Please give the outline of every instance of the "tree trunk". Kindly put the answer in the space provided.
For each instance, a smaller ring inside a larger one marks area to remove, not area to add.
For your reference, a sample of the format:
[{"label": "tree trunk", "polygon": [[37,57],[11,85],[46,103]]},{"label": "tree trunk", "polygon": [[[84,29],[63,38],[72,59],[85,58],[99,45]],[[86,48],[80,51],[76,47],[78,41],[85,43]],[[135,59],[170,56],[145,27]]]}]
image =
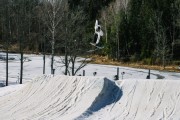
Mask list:
[{"label": "tree trunk", "polygon": [[53,68],[54,64],[54,39],[52,42],[52,49],[51,62],[51,74],[53,74],[53,72],[54,66]]},{"label": "tree trunk", "polygon": [[68,71],[68,60],[67,47],[67,41],[65,41],[65,75],[67,75]]},{"label": "tree trunk", "polygon": [[[7,45],[6,54],[6,86],[8,86],[8,47]],[[8,44],[8,39],[7,42]]]},{"label": "tree trunk", "polygon": [[45,74],[45,54],[44,52],[43,59],[43,74]]},{"label": "tree trunk", "polygon": [[[6,36],[6,86],[8,86],[8,70],[9,64],[8,66],[8,61],[9,57],[8,59],[9,45],[9,39],[10,37],[11,39],[11,28],[9,15],[8,16],[8,26],[9,34],[9,38],[8,39]],[[9,14],[9,9],[8,8],[8,12]]]},{"label": "tree trunk", "polygon": [[51,63],[51,74],[55,74],[53,73],[54,69],[54,56],[55,42],[55,18],[53,16],[53,20],[52,23],[53,21],[52,30],[52,50]]},{"label": "tree trunk", "polygon": [[[45,49],[46,42],[45,35],[45,29],[42,31],[44,32],[43,37],[44,40],[42,42],[42,47],[43,45],[42,51],[43,49],[43,74],[45,74],[45,67],[46,63],[45,65],[46,59],[45,60],[46,55],[45,57],[46,53],[46,49],[45,51],[46,47]],[[38,19],[39,23],[39,33],[40,31],[40,21]]]},{"label": "tree trunk", "polygon": [[[21,35],[20,37],[20,53],[21,57],[20,62],[20,84],[22,84],[23,74],[23,50],[22,37],[23,36],[24,36],[24,30],[22,36]],[[23,37],[23,38],[24,38],[24,37]]]},{"label": "tree trunk", "polygon": [[20,84],[22,84],[23,74],[23,52],[21,50],[21,60],[20,73]]}]

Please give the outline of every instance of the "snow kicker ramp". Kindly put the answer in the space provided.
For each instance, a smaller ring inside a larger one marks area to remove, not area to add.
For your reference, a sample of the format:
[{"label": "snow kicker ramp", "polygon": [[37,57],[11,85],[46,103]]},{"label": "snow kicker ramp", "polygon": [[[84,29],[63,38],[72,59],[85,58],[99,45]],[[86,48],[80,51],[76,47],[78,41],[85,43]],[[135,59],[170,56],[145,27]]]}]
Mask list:
[{"label": "snow kicker ramp", "polygon": [[98,119],[105,120],[180,120],[180,81],[176,80],[132,80],[116,81],[115,83],[105,78],[101,77],[79,77],[57,76],[54,77],[50,76],[41,76],[30,83],[26,84],[22,89],[0,97],[0,120],[100,120]]},{"label": "snow kicker ramp", "polygon": [[57,76],[53,77],[49,75],[50,76],[42,76],[35,79],[30,83],[28,83],[21,89],[15,92],[10,93],[0,97],[0,120],[71,120],[78,119],[76,120],[85,119],[91,116],[95,112],[106,106],[116,102],[121,98],[121,94],[116,94],[121,92],[119,87],[113,82],[105,78],[101,77],[79,77]]}]

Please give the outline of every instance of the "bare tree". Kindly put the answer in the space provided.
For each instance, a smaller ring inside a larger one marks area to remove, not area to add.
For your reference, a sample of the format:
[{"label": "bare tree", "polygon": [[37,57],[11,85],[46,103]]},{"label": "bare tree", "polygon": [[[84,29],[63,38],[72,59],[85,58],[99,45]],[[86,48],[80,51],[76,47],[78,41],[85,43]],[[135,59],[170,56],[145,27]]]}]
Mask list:
[{"label": "bare tree", "polygon": [[9,57],[8,59],[9,47],[9,39],[7,34],[9,30],[9,28],[8,28],[10,25],[9,26],[10,22],[9,24],[10,20],[8,19],[9,17],[9,4],[8,3],[4,4],[5,7],[2,11],[2,17],[1,15],[2,19],[2,22],[1,20],[2,24],[2,34],[3,32],[2,37],[3,42],[4,40],[4,45],[6,52],[6,59],[5,57],[6,61],[6,86],[8,86],[8,78],[9,78],[8,74],[9,68],[8,61]]},{"label": "bare tree", "polygon": [[[116,45],[116,47],[112,48],[115,54],[115,58],[117,58],[121,55],[118,54],[120,53],[119,50],[119,43],[120,45],[119,40],[119,17],[118,13],[119,9],[117,9],[117,4],[113,3],[107,8],[105,9],[100,13],[102,13],[101,16],[102,16],[101,21],[103,21],[104,25],[105,37],[105,41],[107,45],[111,43],[110,42],[111,40],[112,42],[113,40]],[[108,28],[106,27],[111,26],[113,27],[111,28],[115,36],[114,39],[114,40],[112,37],[110,41],[108,40]],[[106,49],[112,49],[110,48],[106,47],[108,48]]]},{"label": "bare tree", "polygon": [[155,52],[154,51],[156,58],[157,58],[161,60],[162,62],[163,68],[165,69],[167,58],[168,60],[170,49],[167,41],[166,32],[165,34],[166,30],[163,26],[161,21],[162,13],[163,12],[157,12],[155,16],[155,30],[154,28],[155,32],[155,39],[156,43]]},{"label": "bare tree", "polygon": [[11,23],[10,19],[11,21],[10,16],[10,7],[8,4],[7,8],[7,12],[8,18],[7,16],[8,24],[8,33],[9,37],[5,38],[7,39],[6,42],[6,86],[8,86],[8,67],[9,67],[8,63],[9,57],[8,59],[9,47],[9,41],[11,41]]},{"label": "bare tree", "polygon": [[22,84],[23,75],[23,71],[24,55],[24,50],[26,46],[25,45],[26,40],[29,40],[31,28],[32,21],[31,20],[32,10],[33,12],[32,8],[37,5],[38,0],[18,0],[14,1],[11,1],[12,5],[11,8],[12,10],[11,15],[13,16],[13,20],[12,20],[14,28],[11,29],[13,29],[12,33],[14,38],[12,39],[17,39],[19,42],[20,61],[20,84]]},{"label": "bare tree", "polygon": [[0,5],[1,3],[4,7],[5,8],[0,8],[1,18],[1,22],[2,30],[1,30],[3,34],[2,35],[2,40],[4,41],[4,45],[6,52],[6,59],[5,57],[6,63],[6,86],[8,86],[8,81],[9,75],[8,77],[9,65],[8,66],[9,62],[8,64],[9,57],[8,59],[9,49],[9,42],[11,38],[11,21],[10,17],[11,19],[10,15],[11,11],[10,10],[10,3],[11,2],[7,1],[3,0],[5,1],[1,1]]},{"label": "bare tree", "polygon": [[177,29],[178,28],[180,27],[180,22],[177,21],[180,19],[180,0],[175,0],[175,1],[171,3],[171,7],[170,7],[172,15],[171,13],[171,16],[172,24],[170,28],[170,32],[171,46],[171,59],[175,58],[174,57],[174,51],[176,43],[177,35],[178,34]]},{"label": "bare tree", "polygon": [[[171,37],[172,41],[171,46],[172,46],[171,55],[172,59],[174,55],[174,51],[175,39],[175,17],[173,13],[172,15],[172,22],[173,22],[172,26],[172,30],[170,32]],[[175,3],[172,3],[171,6],[172,11],[174,12],[175,7]]]},{"label": "bare tree", "polygon": [[[125,14],[126,19],[125,17],[126,21],[127,19],[127,12],[128,4],[129,0],[116,0],[116,1],[110,4],[108,8],[106,8],[106,12],[104,9],[102,12],[102,21],[104,22],[105,30],[105,34],[106,44],[108,44],[109,40],[108,42],[108,37],[107,26],[113,26],[114,29],[112,31],[114,32],[114,36],[115,40],[114,41],[116,45],[116,47],[111,49],[115,49],[114,50],[115,55],[114,55],[116,59],[119,59],[121,55],[121,49],[123,49],[119,47],[121,46],[119,35],[120,37],[120,28],[119,28],[122,17],[120,14],[122,12],[126,13]],[[126,44],[126,49],[127,53],[129,53],[127,47],[127,43]],[[111,40],[112,42],[112,37]],[[124,41],[127,42],[126,40]]]},{"label": "bare tree", "polygon": [[85,55],[86,55],[86,40],[84,35],[85,33],[85,26],[86,16],[82,10],[80,9],[81,10],[73,11],[69,10],[64,14],[66,14],[63,20],[64,25],[63,23],[61,30],[63,30],[62,33],[63,34],[61,38],[64,40],[64,44],[61,45],[63,46],[59,46],[64,48],[64,57],[61,57],[61,60],[57,62],[64,64],[63,65],[65,68],[64,74],[67,75],[71,75],[73,76],[77,74],[77,72],[87,65],[87,58],[81,57],[78,56]]},{"label": "bare tree", "polygon": [[42,18],[46,25],[51,35],[50,34],[51,38],[51,51],[52,49],[51,54],[51,74],[53,74],[54,68],[54,62],[55,46],[56,38],[57,34],[57,30],[60,22],[62,18],[62,14],[63,8],[65,2],[62,0],[43,0],[42,3],[43,1],[43,6],[42,8],[43,14]]}]

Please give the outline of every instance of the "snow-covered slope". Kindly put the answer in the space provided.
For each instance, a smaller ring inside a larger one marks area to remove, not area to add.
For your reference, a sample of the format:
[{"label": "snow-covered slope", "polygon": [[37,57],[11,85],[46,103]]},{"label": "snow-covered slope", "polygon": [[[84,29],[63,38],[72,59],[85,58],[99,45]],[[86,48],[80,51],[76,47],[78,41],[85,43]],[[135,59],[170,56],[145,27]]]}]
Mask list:
[{"label": "snow-covered slope", "polygon": [[25,85],[22,89],[18,91],[11,94],[5,95],[0,97],[0,120],[18,120],[27,119],[31,120],[36,119],[44,119],[48,120],[53,119],[62,120],[81,119],[89,116],[93,112],[97,111],[108,104],[110,104],[118,100],[116,99],[121,97],[116,96],[116,92],[120,90],[113,82],[105,78],[101,77],[76,77],[58,76],[54,77],[50,76],[42,76]]},{"label": "snow-covered slope", "polygon": [[176,80],[128,80],[118,81],[114,82],[103,77],[84,77],[76,76],[72,77],[66,76],[56,76],[44,75],[46,76],[41,76],[26,84],[21,89],[11,93],[12,94],[2,94],[0,98],[0,120],[23,120],[21,119],[30,120],[100,120],[151,120],[180,120],[180,82]]}]

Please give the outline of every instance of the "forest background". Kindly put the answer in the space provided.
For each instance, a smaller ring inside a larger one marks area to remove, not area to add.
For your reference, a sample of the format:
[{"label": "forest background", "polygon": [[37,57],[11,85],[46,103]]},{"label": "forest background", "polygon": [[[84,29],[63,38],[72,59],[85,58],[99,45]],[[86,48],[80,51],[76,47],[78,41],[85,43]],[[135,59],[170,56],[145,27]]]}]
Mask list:
[{"label": "forest background", "polygon": [[104,36],[102,38],[101,43],[105,48],[94,53],[102,56],[106,56],[107,58],[115,61],[128,62],[135,62],[142,61],[143,64],[152,65],[160,65],[164,66],[173,64],[180,65],[180,0],[84,0],[10,0],[0,0],[0,49],[18,53],[34,53],[38,54],[40,53],[58,55],[69,54],[67,55],[75,54],[80,56],[89,55],[86,51],[92,49],[89,43],[93,40],[95,19],[99,20],[100,23],[104,32]]}]

